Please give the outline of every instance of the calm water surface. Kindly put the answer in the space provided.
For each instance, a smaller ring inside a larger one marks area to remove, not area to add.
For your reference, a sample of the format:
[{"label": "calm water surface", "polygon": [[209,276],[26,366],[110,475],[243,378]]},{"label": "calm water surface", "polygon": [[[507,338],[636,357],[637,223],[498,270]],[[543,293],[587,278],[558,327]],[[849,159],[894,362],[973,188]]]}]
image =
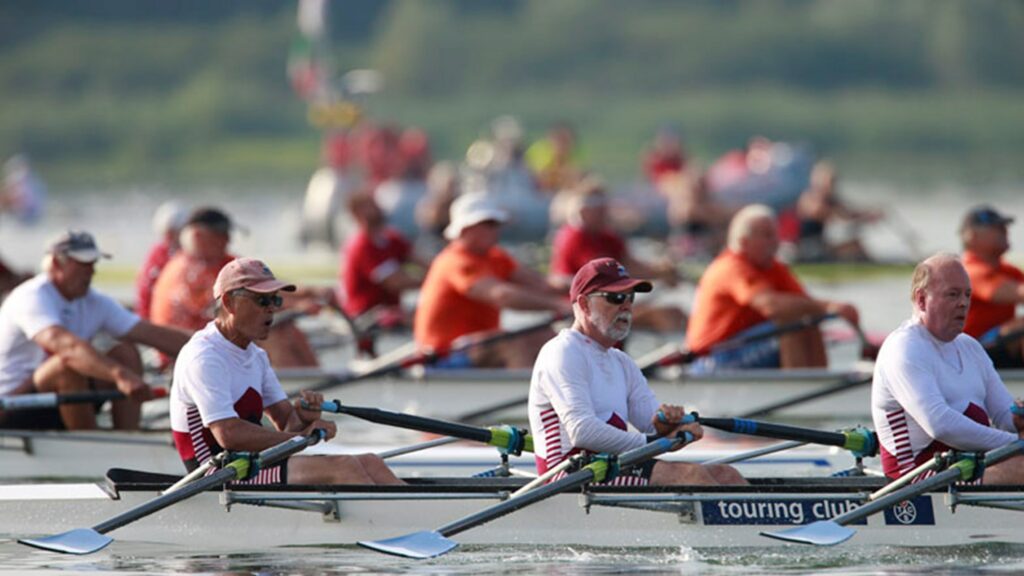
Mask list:
[{"label": "calm water surface", "polygon": [[327,574],[538,574],[555,575],[648,574],[936,574],[1011,574],[1024,572],[1024,546],[982,545],[957,548],[916,549],[893,547],[860,547],[853,545],[831,548],[782,547],[769,550],[753,549],[713,549],[663,548],[641,549],[533,548],[465,547],[438,559],[416,561],[377,554],[354,547],[320,548],[287,548],[268,551],[214,555],[164,547],[133,546],[115,543],[113,549],[87,557],[52,555],[6,544],[0,545],[0,575],[31,574],[219,574],[304,575]]}]

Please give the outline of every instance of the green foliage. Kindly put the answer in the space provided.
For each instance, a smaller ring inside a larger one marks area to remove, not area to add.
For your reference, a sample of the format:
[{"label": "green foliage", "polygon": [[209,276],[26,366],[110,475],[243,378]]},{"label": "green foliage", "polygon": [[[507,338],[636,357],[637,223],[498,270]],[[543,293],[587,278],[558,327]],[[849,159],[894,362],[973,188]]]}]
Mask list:
[{"label": "green foliage", "polygon": [[[496,114],[517,113],[534,137],[551,121],[566,119],[578,126],[590,164],[615,180],[635,177],[639,153],[656,127],[670,121],[681,126],[691,152],[704,163],[755,134],[806,141],[862,172],[959,170],[969,178],[1024,177],[1018,161],[1024,145],[1024,115],[1019,104],[1024,86],[1024,3],[995,0],[754,0],[633,0],[430,0],[352,0],[331,3],[331,58],[334,71],[374,66],[385,74],[385,92],[368,103],[370,116],[427,128],[437,157],[457,158]],[[285,76],[286,54],[296,35],[295,4],[263,0],[165,3],[154,0],[95,0],[84,4],[40,0],[0,4],[0,153],[29,152],[51,180],[95,184],[154,179],[236,178],[238,172],[285,182],[304,177],[318,160],[319,134],[305,123],[305,106],[291,91]]]}]

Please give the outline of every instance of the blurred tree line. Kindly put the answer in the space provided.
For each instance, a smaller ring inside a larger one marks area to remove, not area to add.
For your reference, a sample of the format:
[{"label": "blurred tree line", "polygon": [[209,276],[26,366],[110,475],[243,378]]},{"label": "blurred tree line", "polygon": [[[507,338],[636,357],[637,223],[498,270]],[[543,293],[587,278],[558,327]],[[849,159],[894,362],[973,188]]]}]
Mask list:
[{"label": "blurred tree line", "polygon": [[[1019,156],[1024,147],[1024,114],[1019,103],[1024,87],[1024,2],[1004,0],[758,0],[616,0],[378,0],[349,0],[330,3],[331,54],[336,71],[369,67],[382,71],[387,89],[369,103],[372,116],[425,126],[434,138],[435,156],[456,158],[495,114],[518,113],[534,136],[550,121],[566,119],[576,123],[591,161],[612,175],[628,179],[645,140],[660,123],[678,123],[694,152],[706,160],[754,134],[809,140],[825,152],[873,166],[886,161],[944,165],[953,159],[1020,178]],[[284,73],[288,49],[296,34],[295,3],[270,0],[89,1],[23,0],[0,3],[0,153],[27,152],[57,179],[99,183],[249,176],[255,181],[304,176],[318,163],[319,134],[305,122],[305,106],[290,90]]]}]

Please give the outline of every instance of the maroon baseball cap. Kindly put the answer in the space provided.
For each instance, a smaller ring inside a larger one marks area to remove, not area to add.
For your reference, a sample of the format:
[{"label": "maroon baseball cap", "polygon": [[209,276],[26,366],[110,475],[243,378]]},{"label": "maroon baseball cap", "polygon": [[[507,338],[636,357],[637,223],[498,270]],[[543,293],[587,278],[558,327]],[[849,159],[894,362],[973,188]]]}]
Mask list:
[{"label": "maroon baseball cap", "polygon": [[234,290],[243,288],[255,293],[271,293],[280,290],[291,292],[297,290],[295,285],[277,279],[266,264],[257,259],[244,257],[233,260],[224,266],[219,273],[214,286],[214,299],[219,298],[224,294]]},{"label": "maroon baseball cap", "polygon": [[599,258],[590,261],[580,268],[574,276],[570,291],[570,298],[574,303],[579,295],[586,295],[596,291],[619,292],[631,291],[644,293],[652,291],[653,287],[650,281],[631,278],[624,266],[612,258]]}]

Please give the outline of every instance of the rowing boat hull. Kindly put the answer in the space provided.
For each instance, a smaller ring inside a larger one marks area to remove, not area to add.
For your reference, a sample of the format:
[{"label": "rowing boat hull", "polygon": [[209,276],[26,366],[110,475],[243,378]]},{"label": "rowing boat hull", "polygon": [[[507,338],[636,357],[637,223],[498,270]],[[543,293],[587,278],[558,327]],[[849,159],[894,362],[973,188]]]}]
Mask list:
[{"label": "rowing boat hull", "polygon": [[[142,468],[156,473],[180,474],[183,466],[167,432],[49,432],[0,430],[0,479],[100,479],[109,467]],[[489,470],[501,464],[497,448],[470,443],[459,443],[424,450],[387,459],[388,464],[400,475],[409,477],[468,476]],[[854,465],[849,454],[834,448],[803,447],[750,460],[740,466],[741,472],[760,475],[806,476],[827,475]],[[422,438],[403,430],[384,429],[394,435],[389,438],[372,443],[352,443],[351,437],[317,445],[306,451],[311,454],[379,453],[420,442]],[[703,461],[727,456],[765,445],[752,439],[735,438],[726,443],[709,440],[664,457],[670,460]],[[535,472],[533,455],[509,457],[509,467],[530,472]]]},{"label": "rowing boat hull", "polygon": [[[611,492],[598,491],[559,495],[454,537],[459,543],[498,546],[585,545],[603,547],[754,547],[783,545],[759,534],[834,516],[855,505],[870,489],[838,489],[795,485],[780,491],[761,489],[725,492],[678,490],[666,492],[637,489]],[[387,490],[360,489],[331,493],[244,491],[207,492],[110,533],[118,541],[158,543],[192,549],[240,551],[290,545],[350,545],[359,540],[387,538],[434,528],[494,504],[510,490],[507,483],[497,482],[471,490],[460,484]],[[983,542],[1024,543],[1024,531],[1019,530],[1019,512],[960,505],[954,516],[944,502],[945,494],[938,491],[918,498],[909,505],[869,518],[867,524],[854,526],[858,531],[851,543],[870,545],[947,546]],[[93,525],[157,496],[156,488],[108,492],[96,484],[58,487],[20,487],[20,493],[0,486],[0,536],[10,538],[51,534]],[[313,498],[305,505],[323,505],[321,512],[244,504],[255,501],[264,504],[273,499]],[[975,496],[1005,493],[971,492]],[[1019,501],[1021,491],[1008,493]]]}]

